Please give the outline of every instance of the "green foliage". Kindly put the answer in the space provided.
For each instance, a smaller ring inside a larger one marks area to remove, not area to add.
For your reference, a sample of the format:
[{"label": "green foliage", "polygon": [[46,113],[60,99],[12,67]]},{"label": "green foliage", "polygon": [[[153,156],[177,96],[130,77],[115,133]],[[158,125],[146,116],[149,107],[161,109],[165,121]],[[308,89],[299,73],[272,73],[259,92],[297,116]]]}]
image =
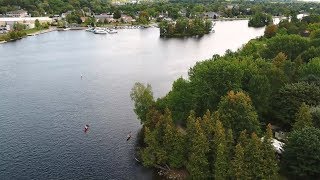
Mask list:
[{"label": "green foliage", "polygon": [[26,25],[24,24],[18,23],[14,23],[13,28],[15,31],[21,31],[26,29]]},{"label": "green foliage", "polygon": [[240,89],[241,85],[241,79],[243,76],[243,71],[239,63],[233,62],[231,61],[217,60],[215,61],[204,61],[200,63],[197,63],[194,67],[189,70],[189,77],[192,86],[194,90],[194,104],[197,114],[203,114],[208,109],[216,109],[221,97],[231,90],[235,90]]},{"label": "green foliage", "polygon": [[309,23],[307,24],[314,23],[319,23],[320,21],[320,16],[316,14],[311,14],[308,16],[304,16],[301,21],[304,22]]},{"label": "green foliage", "polygon": [[74,23],[81,24],[82,22],[81,17],[80,19],[81,15],[79,13],[73,12],[72,13],[67,15],[66,20],[68,23]]},{"label": "green foliage", "polygon": [[209,173],[209,163],[206,155],[209,151],[209,146],[208,141],[201,127],[199,120],[194,121],[194,133],[191,140],[191,144],[189,144],[188,160],[187,165],[187,169],[191,176],[195,178],[204,178],[208,177]]},{"label": "green foliage", "polygon": [[146,116],[150,107],[155,104],[154,103],[153,93],[152,90],[151,85],[147,84],[149,85],[146,86],[141,83],[135,83],[135,84],[132,89],[130,95],[131,98],[134,102],[134,110],[140,121],[142,125],[146,120]]},{"label": "green foliage", "polygon": [[310,35],[311,40],[312,39],[315,39],[320,38],[320,29],[315,29],[317,30],[312,31]]},{"label": "green foliage", "polygon": [[312,127],[313,125],[312,120],[312,116],[309,107],[304,103],[302,103],[297,113],[295,118],[295,122],[293,126],[293,130],[300,130],[307,127]]},{"label": "green foliage", "polygon": [[311,107],[310,110],[310,114],[311,112],[314,127],[319,128],[320,128],[320,106],[314,106],[316,107]]},{"label": "green foliage", "polygon": [[241,144],[237,144],[235,148],[235,156],[231,163],[232,167],[232,173],[233,177],[237,180],[242,180],[247,178],[249,173],[248,170],[248,168],[246,166],[244,150]]},{"label": "green foliage", "polygon": [[245,153],[246,151],[246,161],[249,172],[248,177],[250,177],[250,179],[264,179],[264,175],[263,171],[264,171],[262,164],[263,164],[263,160],[262,143],[261,141],[255,133],[252,133],[251,138],[249,141],[248,145],[244,148],[246,148]]},{"label": "green foliage", "polygon": [[279,123],[283,125],[289,126],[293,125],[294,119],[295,119],[295,115],[298,111],[299,108],[304,101],[307,105],[309,105],[314,106],[319,104],[320,102],[320,87],[317,85],[313,83],[303,82],[297,82],[299,83],[288,84],[281,88],[277,94],[275,95],[273,106],[277,119],[279,119]]},{"label": "green foliage", "polygon": [[227,179],[228,175],[228,163],[227,158],[226,147],[224,143],[220,143],[217,148],[216,157],[214,167],[214,179],[218,180],[222,180]]},{"label": "green foliage", "polygon": [[277,159],[275,153],[273,145],[272,147],[272,142],[273,134],[271,128],[271,124],[268,124],[265,135],[262,142],[262,146],[261,148],[263,156],[261,165],[263,169],[263,179],[275,179],[278,177],[278,173],[279,169]]},{"label": "green foliage", "polygon": [[232,91],[228,92],[227,96],[223,97],[220,103],[219,104],[218,110],[219,118],[223,123],[226,128],[229,128],[233,130],[235,135],[239,135],[241,131],[245,129],[249,132],[255,132],[260,133],[260,127],[257,114],[252,104],[251,100],[249,96],[242,92],[235,92]]},{"label": "green foliage", "polygon": [[[189,81],[186,80],[182,78],[179,78],[174,82],[172,86],[172,90],[162,99],[157,101],[157,106],[163,108],[168,107],[172,112],[173,116],[173,120],[178,123],[180,123],[184,122],[187,118],[189,113],[193,109],[193,96],[191,88]],[[165,107],[161,107],[163,102]]]},{"label": "green foliage", "polygon": [[305,51],[301,54],[301,59],[305,62],[309,62],[311,59],[316,57],[320,57],[320,47],[316,47],[312,46],[310,48]]},{"label": "green foliage", "polygon": [[168,162],[169,166],[175,168],[179,168],[183,166],[184,165],[185,157],[185,136],[176,128],[175,127],[171,118],[171,114],[167,108],[166,113],[165,118],[167,118],[166,122],[167,120],[166,126],[164,130],[164,141],[163,143],[167,153],[168,153]]},{"label": "green foliage", "polygon": [[266,25],[270,25],[268,24],[272,23],[272,17],[270,15],[264,14],[259,12],[259,13],[254,14],[249,20],[248,25],[250,27],[262,27]]},{"label": "green foliage", "polygon": [[159,141],[157,140],[157,136],[156,131],[150,131],[148,127],[145,127],[145,136],[144,140],[146,145],[148,145],[141,151],[141,155],[143,162],[144,166],[150,167],[151,166],[157,165],[158,163],[162,163],[166,157],[165,153],[166,153],[160,145]]},{"label": "green foliage", "polygon": [[199,18],[193,19],[180,18],[175,22],[170,22],[164,21],[159,24],[160,30],[160,36],[163,37],[177,37],[192,36],[208,34],[211,30],[212,26],[212,22],[208,20],[200,19]]},{"label": "green foliage", "polygon": [[113,18],[116,19],[122,18],[121,17],[121,12],[118,8],[113,14]]},{"label": "green foliage", "polygon": [[41,27],[41,25],[38,19],[36,19],[35,22],[35,27],[38,29],[42,28]]},{"label": "green foliage", "polygon": [[149,19],[150,17],[148,13],[149,12],[143,11],[141,13],[140,11],[139,17],[137,21],[142,24],[148,24],[149,23]]},{"label": "green foliage", "polygon": [[284,147],[284,151],[283,155],[282,166],[284,172],[291,177],[299,178],[304,179],[317,179],[320,175],[320,167],[319,169],[320,161],[320,130],[313,127],[309,127],[300,130],[294,131],[289,135],[287,142]]},{"label": "green foliage", "polygon": [[270,38],[276,35],[278,27],[275,25],[273,24],[271,24],[267,26],[264,32],[264,35],[266,38]]},{"label": "green foliage", "polygon": [[[301,21],[295,18],[295,11],[285,11],[281,12],[292,17],[291,21],[281,21],[279,25],[270,25],[266,27],[265,36],[251,41],[236,52],[227,51],[225,56],[215,56],[211,59],[199,62],[189,70],[187,79],[179,78],[173,84],[172,90],[164,97],[154,102],[151,90],[143,86],[142,92],[147,92],[146,95],[130,95],[135,102],[135,111],[141,121],[147,129],[141,155],[145,165],[156,167],[160,165],[168,165],[173,168],[186,168],[193,179],[205,178],[226,179],[277,179],[279,170],[274,148],[270,123],[265,133],[261,139],[260,120],[267,124],[271,121],[275,124],[289,129],[293,126],[297,133],[314,124],[318,128],[320,123],[320,66],[319,53],[320,39],[317,34],[318,27],[316,17]],[[175,24],[166,21],[160,22],[160,34],[173,34],[179,32],[179,36],[184,33],[193,33],[190,27],[198,29],[203,32],[199,25],[204,20],[179,18]],[[285,161],[291,161],[284,169],[289,169],[288,173],[294,176],[311,178],[320,176],[312,162],[301,164],[294,162],[303,159],[301,153],[296,160],[292,154]],[[187,6],[187,16],[192,18],[199,17],[200,13],[208,10],[206,6],[193,6]],[[311,154],[306,158],[318,164],[320,158],[312,152],[319,154],[317,149],[310,145],[312,153],[304,153],[304,155]],[[164,5],[158,8],[152,8],[145,11],[151,16],[164,11],[168,7]],[[181,7],[173,7],[168,9],[170,18],[182,16],[178,12]],[[231,16],[242,11],[234,8],[223,11],[224,15]],[[250,13],[257,14],[264,11],[263,6],[256,6]],[[294,136],[288,141],[300,141],[299,136]],[[311,37],[301,37],[309,35],[306,30],[312,31]],[[170,111],[166,108],[172,109],[172,119]],[[210,111],[215,112],[211,116]],[[249,138],[247,132],[252,135]],[[220,10],[217,6],[215,11]]]},{"label": "green foliage", "polygon": [[298,35],[285,35],[281,36],[276,36],[272,38],[271,38],[267,41],[266,48],[262,53],[262,57],[271,59],[271,58],[275,57],[278,53],[282,52],[287,55],[288,59],[294,60],[298,55],[309,48],[310,43],[308,39],[300,36]]}]

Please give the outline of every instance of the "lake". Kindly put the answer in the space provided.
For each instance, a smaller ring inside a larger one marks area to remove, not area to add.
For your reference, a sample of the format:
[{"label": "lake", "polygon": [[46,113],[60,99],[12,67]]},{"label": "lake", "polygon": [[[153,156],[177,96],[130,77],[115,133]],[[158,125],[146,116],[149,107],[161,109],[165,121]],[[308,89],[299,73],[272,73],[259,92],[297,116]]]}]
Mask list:
[{"label": "lake", "polygon": [[[98,35],[83,31],[76,31],[54,32],[26,38],[15,42],[0,45],[0,120],[2,128],[0,132],[0,179],[150,179],[154,178],[153,172],[139,165],[134,159],[135,137],[141,126],[133,111],[133,104],[129,96],[130,90],[135,82],[151,83],[155,97],[164,96],[171,88],[172,82],[180,76],[187,77],[188,69],[198,61],[210,58],[215,54],[223,54],[227,49],[236,50],[251,39],[263,35],[264,28],[255,29],[247,27],[247,20],[233,21],[216,22],[215,33],[206,35],[201,38],[165,39],[159,38],[159,28],[118,30],[118,34]],[[85,124],[89,124],[91,129],[85,134],[83,130]],[[130,141],[126,141],[126,136],[131,130],[133,137]]]}]

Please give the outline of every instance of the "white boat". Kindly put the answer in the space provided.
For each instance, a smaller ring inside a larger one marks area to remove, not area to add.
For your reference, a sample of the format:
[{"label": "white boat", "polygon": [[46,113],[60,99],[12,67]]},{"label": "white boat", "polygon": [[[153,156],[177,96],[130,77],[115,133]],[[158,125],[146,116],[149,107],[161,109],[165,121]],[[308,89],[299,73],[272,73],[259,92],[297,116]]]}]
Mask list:
[{"label": "white boat", "polygon": [[103,29],[97,29],[92,32],[95,34],[107,34],[107,31]]},{"label": "white boat", "polygon": [[84,31],[91,32],[92,32],[96,29],[93,27],[89,27],[89,28]]},{"label": "white boat", "polygon": [[71,29],[72,28],[64,28],[63,31],[67,31]]},{"label": "white boat", "polygon": [[110,34],[114,34],[119,32],[118,31],[114,29],[109,29],[108,33]]}]

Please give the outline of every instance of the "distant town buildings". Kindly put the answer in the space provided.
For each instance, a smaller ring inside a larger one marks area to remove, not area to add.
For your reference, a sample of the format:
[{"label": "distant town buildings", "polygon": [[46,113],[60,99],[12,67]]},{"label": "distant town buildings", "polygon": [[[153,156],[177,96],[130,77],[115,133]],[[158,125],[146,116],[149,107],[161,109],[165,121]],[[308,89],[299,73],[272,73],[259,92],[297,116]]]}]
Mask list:
[{"label": "distant town buildings", "polygon": [[220,17],[220,15],[218,13],[214,12],[206,12],[205,14],[204,12],[204,17],[211,19],[216,19]]},{"label": "distant town buildings", "polygon": [[108,22],[113,21],[113,14],[111,13],[105,13],[98,15],[94,15],[94,17],[97,21],[98,22]]},{"label": "distant town buildings", "polygon": [[7,30],[12,30],[15,23],[18,23],[23,24],[27,26],[27,28],[34,28],[35,24],[35,21],[38,19],[40,23],[50,23],[52,22],[52,18],[46,17],[3,17],[5,18],[0,18],[0,26],[5,27],[6,27]]},{"label": "distant town buildings", "polygon": [[24,10],[18,10],[14,11],[11,11],[6,13],[6,16],[9,17],[29,17],[28,12]]}]

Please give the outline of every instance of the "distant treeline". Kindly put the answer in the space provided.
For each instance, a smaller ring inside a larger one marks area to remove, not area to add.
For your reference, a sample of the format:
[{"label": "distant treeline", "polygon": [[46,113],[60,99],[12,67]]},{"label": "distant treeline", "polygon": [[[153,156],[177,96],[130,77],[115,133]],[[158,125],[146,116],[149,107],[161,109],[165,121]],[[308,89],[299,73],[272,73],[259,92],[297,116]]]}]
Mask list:
[{"label": "distant treeline", "polygon": [[146,11],[151,17],[155,17],[160,14],[168,12],[169,17],[176,19],[184,15],[178,12],[185,12],[187,17],[211,11],[217,12],[224,17],[234,17],[249,16],[258,12],[267,13],[273,15],[289,15],[293,13],[298,13],[301,11],[319,13],[320,11],[320,3],[283,3],[253,2],[248,1],[240,2],[202,1],[188,1],[180,2],[182,1],[172,2],[142,2],[138,4],[128,4],[119,6],[113,5],[108,0],[28,0],[0,0],[0,14],[4,14],[9,11],[20,9],[25,9],[33,16],[39,16],[60,14],[69,11],[75,11],[84,15],[86,13],[93,13],[97,14],[109,12],[113,13],[119,10],[124,13],[130,15],[136,15],[141,11]]}]

